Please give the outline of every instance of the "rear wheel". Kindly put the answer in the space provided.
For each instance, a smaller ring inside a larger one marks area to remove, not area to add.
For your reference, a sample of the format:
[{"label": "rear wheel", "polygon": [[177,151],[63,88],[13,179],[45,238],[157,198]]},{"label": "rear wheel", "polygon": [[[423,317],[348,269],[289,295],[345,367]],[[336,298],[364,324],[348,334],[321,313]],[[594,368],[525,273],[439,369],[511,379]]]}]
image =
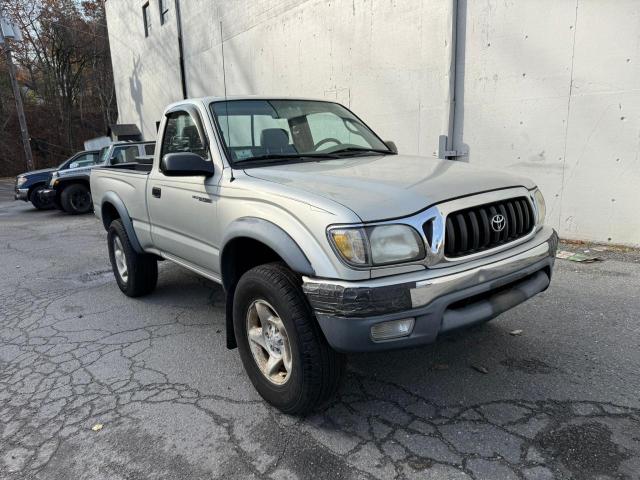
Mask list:
[{"label": "rear wheel", "polygon": [[82,214],[90,212],[92,208],[92,201],[90,191],[84,184],[74,183],[64,188],[60,196],[62,208],[66,212],[70,214]]},{"label": "rear wheel", "polygon": [[121,220],[117,219],[111,223],[108,232],[108,246],[110,262],[118,285],[122,292],[131,297],[138,297],[152,292],[155,288],[158,276],[157,261],[154,255],[137,253],[133,248]]},{"label": "rear wheel", "polygon": [[54,208],[54,204],[49,200],[40,197],[40,192],[46,189],[46,185],[37,185],[31,192],[29,196],[30,201],[34,207],[40,210],[48,210]]},{"label": "rear wheel", "polygon": [[334,351],[327,343],[314,317],[301,289],[298,277],[282,264],[273,263],[255,267],[244,274],[239,281],[234,295],[233,316],[235,336],[244,367],[256,390],[269,403],[287,414],[304,414],[332,396],[337,389],[344,370],[344,356]]}]

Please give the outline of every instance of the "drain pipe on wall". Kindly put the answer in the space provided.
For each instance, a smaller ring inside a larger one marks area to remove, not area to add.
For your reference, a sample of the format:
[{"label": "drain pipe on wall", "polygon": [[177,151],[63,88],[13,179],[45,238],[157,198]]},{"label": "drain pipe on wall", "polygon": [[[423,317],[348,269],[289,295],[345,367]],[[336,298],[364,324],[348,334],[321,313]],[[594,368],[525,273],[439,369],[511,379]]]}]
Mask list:
[{"label": "drain pipe on wall", "polygon": [[184,59],[183,44],[182,30],[180,8],[180,0],[175,0],[175,7],[177,27],[178,42],[179,56],[179,62],[181,79],[181,83],[183,99],[188,99],[187,90]]},{"label": "drain pipe on wall", "polygon": [[449,72],[448,76],[449,80],[447,95],[447,107],[444,125],[448,134],[439,136],[438,158],[447,159],[455,158],[459,154],[454,149],[453,145],[455,130],[455,114],[456,100],[455,96],[456,86],[457,39],[458,9],[458,0],[452,0],[451,7],[451,17],[450,22],[451,30],[448,54]]}]

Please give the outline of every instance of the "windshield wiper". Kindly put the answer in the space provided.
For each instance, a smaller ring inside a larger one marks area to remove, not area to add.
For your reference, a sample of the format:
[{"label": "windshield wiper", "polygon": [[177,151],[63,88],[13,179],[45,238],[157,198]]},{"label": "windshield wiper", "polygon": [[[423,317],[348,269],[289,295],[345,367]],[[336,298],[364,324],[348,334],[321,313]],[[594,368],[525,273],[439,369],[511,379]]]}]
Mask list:
[{"label": "windshield wiper", "polygon": [[323,153],[289,154],[266,154],[235,160],[236,163],[245,166],[252,166],[269,163],[269,164],[280,163],[285,163],[293,159],[303,162],[311,161],[315,161],[319,159],[336,159],[345,158],[349,154],[348,156],[365,155],[373,153],[384,154],[394,154],[393,152],[379,149],[373,149],[354,147],[347,147],[335,151]]},{"label": "windshield wiper", "polygon": [[271,164],[276,163],[284,163],[294,159],[298,161],[313,161],[324,158],[340,158],[339,156],[335,156],[331,154],[264,154],[240,160],[236,160],[235,162],[242,165],[267,163]]},{"label": "windshield wiper", "polygon": [[372,153],[387,154],[394,154],[394,152],[387,150],[369,148],[351,147],[347,147],[340,149],[331,151],[328,155],[336,155],[337,158],[344,156],[340,154],[359,153],[368,154]]},{"label": "windshield wiper", "polygon": [[297,154],[265,154],[261,155],[249,157],[245,159],[236,159],[235,161],[239,163],[250,162],[254,161],[267,160],[285,160],[293,158],[299,158],[303,155]]}]

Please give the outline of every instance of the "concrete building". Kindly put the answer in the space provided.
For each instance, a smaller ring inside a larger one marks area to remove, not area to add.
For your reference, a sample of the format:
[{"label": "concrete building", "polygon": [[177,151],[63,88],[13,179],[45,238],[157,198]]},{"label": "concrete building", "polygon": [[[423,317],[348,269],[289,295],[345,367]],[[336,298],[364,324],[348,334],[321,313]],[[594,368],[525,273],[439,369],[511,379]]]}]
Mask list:
[{"label": "concrete building", "polygon": [[[184,96],[223,95],[225,73],[227,94],[258,94],[317,97],[337,100],[353,110],[386,139],[395,140],[401,153],[438,157],[446,150],[462,154],[457,160],[528,176],[538,182],[548,202],[548,221],[558,229],[562,237],[640,246],[640,11],[637,0],[596,1],[588,0],[288,0],[106,0],[106,8],[121,123],[137,123],[146,138],[155,138],[156,126],[165,105]],[[439,142],[442,135],[448,136],[447,146]]]}]

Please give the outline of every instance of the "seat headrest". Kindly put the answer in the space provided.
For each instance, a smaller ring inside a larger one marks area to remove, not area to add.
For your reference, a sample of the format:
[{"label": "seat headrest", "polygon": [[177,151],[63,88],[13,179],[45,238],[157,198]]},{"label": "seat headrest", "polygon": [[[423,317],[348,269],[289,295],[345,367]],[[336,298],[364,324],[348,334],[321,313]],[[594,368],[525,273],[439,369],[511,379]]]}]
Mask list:
[{"label": "seat headrest", "polygon": [[260,140],[262,146],[269,150],[274,149],[283,149],[289,145],[289,136],[288,132],[284,129],[278,128],[270,128],[262,130]]}]

